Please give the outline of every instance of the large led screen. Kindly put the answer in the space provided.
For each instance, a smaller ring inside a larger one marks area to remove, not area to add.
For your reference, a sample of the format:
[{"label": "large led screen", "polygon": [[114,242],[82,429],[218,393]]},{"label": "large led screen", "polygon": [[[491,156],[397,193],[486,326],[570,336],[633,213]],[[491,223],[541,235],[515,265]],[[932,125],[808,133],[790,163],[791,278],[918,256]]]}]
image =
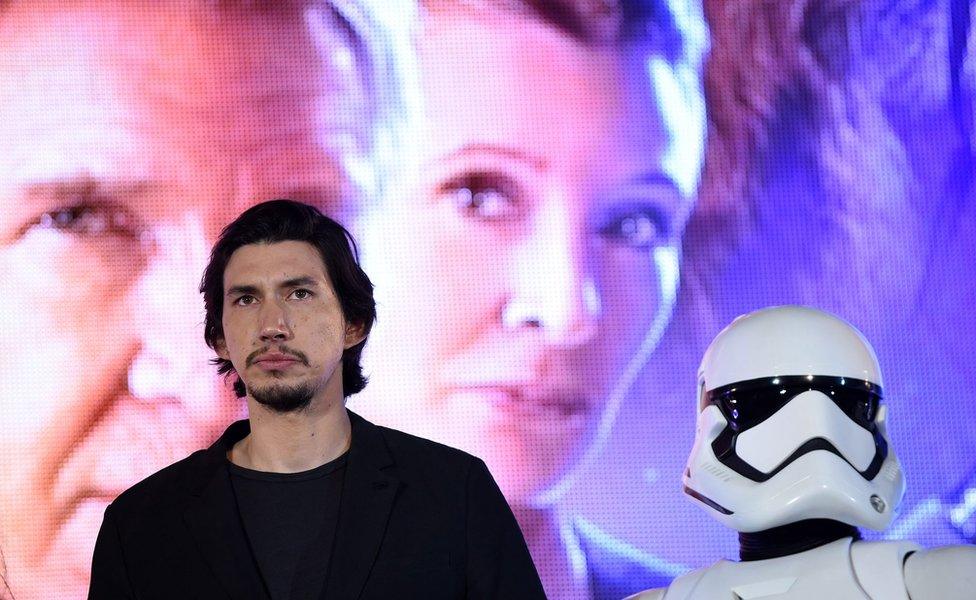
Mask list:
[{"label": "large led screen", "polygon": [[976,212],[973,185],[976,42],[968,0],[704,0],[571,0],[47,1],[5,0],[0,9],[0,597],[70,599],[85,597],[94,541],[106,504],[130,485],[215,440],[246,408],[216,371],[203,337],[203,301],[197,289],[211,246],[224,225],[249,206],[274,197],[305,201],[346,224],[359,243],[363,266],[374,282],[379,317],[364,354],[367,389],[349,399],[348,408],[375,422],[449,444],[484,458],[514,511],[551,598],[621,597],[737,552],[737,538],[682,495],[681,475],[694,438],[697,366],[709,341],[736,316],[772,304],[804,304],[830,311],[855,324],[875,346],[883,370],[890,436],[909,481],[900,516],[888,531],[864,535],[939,545],[976,540],[976,374],[971,349],[976,332]]}]

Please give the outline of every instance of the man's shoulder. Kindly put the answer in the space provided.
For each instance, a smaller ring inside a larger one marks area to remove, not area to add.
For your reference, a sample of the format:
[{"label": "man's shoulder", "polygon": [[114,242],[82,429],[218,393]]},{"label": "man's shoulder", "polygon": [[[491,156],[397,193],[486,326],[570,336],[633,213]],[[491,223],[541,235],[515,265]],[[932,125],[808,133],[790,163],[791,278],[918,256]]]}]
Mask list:
[{"label": "man's shoulder", "polygon": [[479,458],[456,448],[402,431],[380,425],[371,424],[383,438],[386,445],[399,466],[429,465],[439,469],[465,471],[475,464],[482,461]]},{"label": "man's shoulder", "polygon": [[112,504],[116,512],[132,511],[140,509],[151,510],[170,504],[192,492],[199,492],[201,487],[211,480],[214,474],[226,465],[226,450],[249,433],[250,428],[248,420],[240,420],[230,424],[217,440],[208,449],[201,449],[145,478],[120,494]]},{"label": "man's shoulder", "polygon": [[171,503],[178,498],[184,496],[190,488],[193,476],[202,468],[206,468],[213,458],[208,451],[201,449],[143,479],[120,494],[112,503],[113,511],[117,513],[142,513],[155,510]]},{"label": "man's shoulder", "polygon": [[686,572],[688,568],[651,555],[606,533],[588,521],[577,518],[574,523],[574,527],[580,547],[584,555],[595,598],[619,598],[652,588],[665,587],[677,576]]}]

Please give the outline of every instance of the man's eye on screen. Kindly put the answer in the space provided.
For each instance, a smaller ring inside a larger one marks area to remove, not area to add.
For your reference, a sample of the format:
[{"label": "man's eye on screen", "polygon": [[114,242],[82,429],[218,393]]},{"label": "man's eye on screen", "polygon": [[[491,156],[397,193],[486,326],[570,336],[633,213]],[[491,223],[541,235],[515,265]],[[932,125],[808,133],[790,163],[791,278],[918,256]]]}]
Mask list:
[{"label": "man's eye on screen", "polygon": [[22,234],[33,228],[53,230],[83,237],[97,237],[112,236],[139,243],[145,237],[144,230],[133,215],[120,207],[108,204],[101,204],[84,201],[80,203],[43,212],[23,228]]},{"label": "man's eye on screen", "polygon": [[490,173],[469,173],[453,179],[440,186],[439,192],[450,200],[459,212],[468,216],[489,220],[502,220],[516,216],[517,211],[518,185],[507,176]]},{"label": "man's eye on screen", "polygon": [[659,209],[651,207],[643,207],[616,213],[599,228],[599,234],[610,242],[643,251],[649,250],[666,242],[670,235],[666,222]]}]

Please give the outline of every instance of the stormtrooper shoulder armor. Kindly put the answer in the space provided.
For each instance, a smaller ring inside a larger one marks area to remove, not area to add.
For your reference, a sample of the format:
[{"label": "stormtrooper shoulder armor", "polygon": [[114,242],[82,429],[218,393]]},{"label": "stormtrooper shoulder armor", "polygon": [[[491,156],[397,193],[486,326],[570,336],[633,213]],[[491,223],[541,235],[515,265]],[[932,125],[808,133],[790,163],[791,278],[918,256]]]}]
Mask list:
[{"label": "stormtrooper shoulder armor", "polygon": [[903,574],[903,566],[907,558],[922,548],[915,543],[904,541],[859,541],[850,545],[850,558],[855,576],[860,586],[869,598],[877,600],[892,599],[919,600],[908,595],[906,583]]},{"label": "stormtrooper shoulder armor", "polygon": [[667,589],[648,590],[627,600],[698,600],[780,598],[795,600],[811,600],[825,597],[838,598],[868,598],[872,600],[970,600],[976,596],[976,547],[954,546],[925,550],[912,542],[896,541],[874,542],[839,540],[829,545],[800,554],[752,563],[735,563],[723,561],[676,578]]},{"label": "stormtrooper shoulder armor", "polygon": [[624,600],[687,600],[694,597],[694,593],[699,583],[705,576],[712,567],[705,567],[687,573],[676,578],[672,581],[669,587],[665,588],[658,588],[645,591],[627,598]]},{"label": "stormtrooper shoulder armor", "polygon": [[920,550],[908,556],[904,565],[904,582],[911,600],[959,600],[976,598],[976,546],[945,546],[926,550]]},{"label": "stormtrooper shoulder armor", "polygon": [[623,600],[663,600],[669,588],[658,588],[644,591],[626,598]]}]

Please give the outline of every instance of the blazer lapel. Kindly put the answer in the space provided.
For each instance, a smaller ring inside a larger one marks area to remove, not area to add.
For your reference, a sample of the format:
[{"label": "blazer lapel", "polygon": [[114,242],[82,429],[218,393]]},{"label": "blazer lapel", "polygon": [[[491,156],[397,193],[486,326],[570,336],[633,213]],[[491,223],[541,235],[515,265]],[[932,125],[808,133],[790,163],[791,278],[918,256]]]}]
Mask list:
[{"label": "blazer lapel", "polygon": [[342,600],[358,598],[363,589],[381,544],[400,483],[391,473],[383,471],[394,465],[378,427],[349,411],[352,428],[352,437],[340,504],[340,509],[328,580],[322,597]]},{"label": "blazer lapel", "polygon": [[230,445],[248,433],[249,427],[245,421],[233,424],[213,446],[204,452],[199,470],[193,474],[191,482],[191,493],[195,496],[184,513],[184,520],[201,553],[219,582],[232,599],[267,599],[268,595],[251,552],[238,511],[236,499],[225,463],[228,440]]}]

